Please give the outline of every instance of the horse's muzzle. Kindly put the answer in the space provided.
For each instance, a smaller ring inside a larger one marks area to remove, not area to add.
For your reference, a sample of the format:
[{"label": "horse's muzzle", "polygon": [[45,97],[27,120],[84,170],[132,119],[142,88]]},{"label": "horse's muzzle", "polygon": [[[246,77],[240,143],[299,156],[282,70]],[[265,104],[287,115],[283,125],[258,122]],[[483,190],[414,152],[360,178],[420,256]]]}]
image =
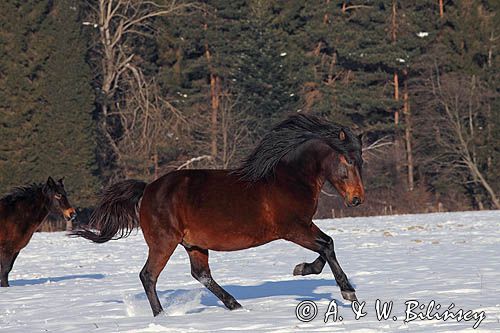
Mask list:
[{"label": "horse's muzzle", "polygon": [[363,201],[362,199],[356,196],[350,200],[346,200],[346,203],[348,207],[355,207],[361,205]]},{"label": "horse's muzzle", "polygon": [[354,197],[352,200],[351,205],[354,207],[359,206],[362,202],[360,198],[358,197]]},{"label": "horse's muzzle", "polygon": [[73,222],[76,218],[77,214],[75,209],[74,208],[70,208],[63,212],[63,215],[66,220],[69,221]]}]

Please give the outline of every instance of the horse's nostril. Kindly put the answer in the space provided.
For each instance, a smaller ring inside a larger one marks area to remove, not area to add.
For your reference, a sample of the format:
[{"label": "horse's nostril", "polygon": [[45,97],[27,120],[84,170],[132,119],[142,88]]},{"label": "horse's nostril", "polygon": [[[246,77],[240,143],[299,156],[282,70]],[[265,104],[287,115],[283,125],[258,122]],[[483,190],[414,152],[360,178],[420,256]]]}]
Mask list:
[{"label": "horse's nostril", "polygon": [[361,201],[359,197],[354,197],[352,200],[352,204],[353,206],[357,206],[361,204]]}]

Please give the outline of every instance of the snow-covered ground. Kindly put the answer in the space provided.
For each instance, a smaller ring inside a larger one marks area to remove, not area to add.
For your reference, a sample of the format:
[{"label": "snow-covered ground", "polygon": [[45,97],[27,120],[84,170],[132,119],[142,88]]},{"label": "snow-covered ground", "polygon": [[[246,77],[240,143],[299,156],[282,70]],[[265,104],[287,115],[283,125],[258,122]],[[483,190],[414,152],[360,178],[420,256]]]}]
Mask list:
[{"label": "snow-covered ground", "polygon": [[[177,249],[160,277],[157,288],[166,314],[153,319],[138,274],[145,261],[147,249],[140,233],[134,234],[129,238],[97,245],[82,239],[69,239],[62,233],[38,233],[21,253],[10,276],[11,288],[0,289],[0,332],[231,332],[238,331],[261,332],[332,332],[337,331],[360,332],[383,331],[437,332],[471,330],[476,321],[436,320],[416,320],[405,323],[406,301],[415,300],[427,306],[432,299],[442,307],[436,312],[441,313],[453,304],[452,313],[461,309],[486,316],[476,331],[500,331],[500,211],[489,211],[362,218],[349,218],[317,221],[318,225],[335,239],[337,257],[357,291],[358,298],[365,303],[366,317],[355,320],[350,304],[343,301],[329,267],[318,276],[294,277],[291,272],[297,263],[315,260],[316,254],[284,241],[278,241],[253,249],[229,253],[211,252],[210,262],[214,278],[244,306],[243,310],[227,311],[218,300],[191,277],[188,257],[182,246]],[[305,299],[317,303],[317,317],[309,322],[300,322],[295,315],[296,306]],[[375,307],[376,299],[385,302],[393,301],[393,310],[388,320],[377,321]],[[338,314],[344,318],[333,323],[332,315],[326,324],[323,318],[332,299],[338,306]]]}]

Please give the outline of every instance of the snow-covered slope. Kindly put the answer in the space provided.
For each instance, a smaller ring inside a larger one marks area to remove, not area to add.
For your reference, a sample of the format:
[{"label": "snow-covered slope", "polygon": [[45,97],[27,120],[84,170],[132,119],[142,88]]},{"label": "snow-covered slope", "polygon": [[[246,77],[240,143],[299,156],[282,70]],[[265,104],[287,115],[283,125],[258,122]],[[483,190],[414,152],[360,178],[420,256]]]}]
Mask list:
[{"label": "snow-covered slope", "polygon": [[[432,299],[442,307],[436,313],[441,313],[453,304],[452,312],[471,310],[469,316],[484,314],[485,318],[476,331],[500,331],[500,211],[319,220],[317,224],[335,239],[337,257],[357,291],[358,298],[366,303],[363,309],[368,314],[356,321],[350,304],[344,302],[328,267],[318,276],[294,277],[291,272],[297,263],[315,260],[316,254],[284,241],[277,241],[258,248],[229,253],[211,252],[210,261],[214,278],[243,305],[244,309],[231,312],[225,309],[218,300],[191,277],[188,257],[181,246],[177,249],[160,277],[158,290],[166,315],[153,318],[138,275],[146,258],[147,249],[140,232],[126,239],[97,245],[82,239],[69,239],[62,233],[38,233],[21,253],[10,276],[11,288],[0,289],[0,332],[231,332],[235,331],[268,332],[401,331],[424,332],[471,330],[479,317],[470,321],[442,320],[415,320],[405,323],[406,301],[415,300],[427,306]],[[297,305],[305,299],[315,302],[318,310],[316,318],[309,322],[300,322],[295,315]],[[377,321],[375,307],[376,299],[385,302],[393,301],[393,310],[388,320]],[[333,323],[332,315],[325,324],[324,316],[332,299],[338,306],[338,314],[344,318]]]}]

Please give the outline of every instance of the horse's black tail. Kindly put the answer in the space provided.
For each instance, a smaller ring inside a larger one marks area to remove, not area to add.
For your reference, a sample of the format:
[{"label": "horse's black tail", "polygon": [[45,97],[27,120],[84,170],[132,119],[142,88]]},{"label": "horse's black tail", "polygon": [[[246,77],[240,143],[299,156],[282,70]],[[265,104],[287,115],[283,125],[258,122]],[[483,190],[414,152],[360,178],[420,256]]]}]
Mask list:
[{"label": "horse's black tail", "polygon": [[[92,214],[88,227],[75,230],[69,236],[82,237],[97,243],[103,243],[113,239],[117,239],[124,238],[130,235],[133,229],[139,227],[138,209],[139,203],[145,189],[147,183],[135,180],[125,180],[109,186],[102,194],[98,206]],[[93,229],[99,230],[97,232],[91,231]]]}]

